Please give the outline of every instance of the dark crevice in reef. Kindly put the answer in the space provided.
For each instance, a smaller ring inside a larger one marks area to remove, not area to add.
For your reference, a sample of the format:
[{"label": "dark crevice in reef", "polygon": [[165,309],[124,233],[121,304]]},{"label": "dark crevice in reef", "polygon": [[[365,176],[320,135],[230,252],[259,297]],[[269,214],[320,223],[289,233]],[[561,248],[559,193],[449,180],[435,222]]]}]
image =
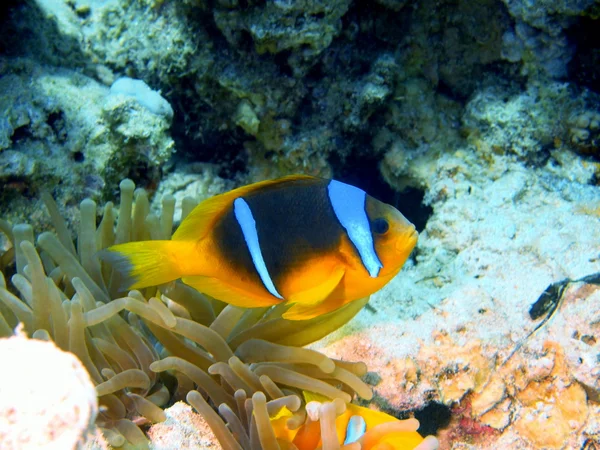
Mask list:
[{"label": "dark crevice in reef", "polygon": [[[181,13],[193,29],[199,23],[209,39],[214,50],[215,60],[204,74],[193,73],[178,80],[177,88],[167,97],[175,113],[171,127],[171,135],[178,151],[172,156],[172,162],[187,164],[197,162],[212,163],[220,167],[219,177],[234,179],[236,175],[247,171],[247,158],[243,143],[251,138],[238,127],[231,126],[231,117],[236,104],[217,82],[217,73],[228,60],[239,59],[240,55],[253,54],[252,38],[240,39],[241,47],[232,48],[214,22],[212,15],[198,8],[188,8],[182,5]],[[207,88],[200,93],[197,87],[202,83]],[[220,108],[215,108],[215,103],[223,103]],[[203,93],[211,93],[207,98],[203,98]],[[224,129],[219,129],[223,124],[228,126]],[[247,41],[247,46],[242,44]]]},{"label": "dark crevice in reef", "polygon": [[406,189],[401,193],[394,191],[395,195],[398,199],[397,203],[391,203],[403,212],[403,213],[416,227],[417,231],[422,232],[425,228],[427,222],[433,213],[433,209],[430,206],[423,203],[425,192],[419,189],[411,187]]},{"label": "dark crevice in reef", "polygon": [[14,37],[20,32],[21,32],[13,22],[13,17],[18,8],[26,8],[27,6],[22,4],[21,0],[5,0],[0,3],[0,54],[5,55],[13,55],[19,51],[14,44]]},{"label": "dark crevice in reef", "polygon": [[[182,96],[173,101],[175,115],[171,128],[171,134],[178,150],[172,157],[173,164],[181,163],[186,164],[197,162],[213,163],[221,167],[219,176],[229,179],[234,179],[238,173],[244,173],[247,169],[247,158],[243,143],[250,138],[239,128],[228,129],[221,131],[217,130],[206,116],[202,108],[194,108],[189,105],[189,98]],[[190,84],[189,89],[194,89]]]},{"label": "dark crevice in reef", "polygon": [[554,143],[550,144],[547,144],[540,147],[539,151],[535,152],[528,156],[528,158],[525,162],[527,167],[536,168],[543,168],[548,162],[552,156],[552,151],[554,148]]},{"label": "dark crevice in reef", "polygon": [[401,192],[394,190],[383,178],[379,169],[380,156],[364,153],[366,154],[353,154],[341,161],[337,155],[331,155],[330,162],[334,171],[333,178],[359,187],[378,200],[392,205],[402,212],[405,217],[414,224],[419,232],[423,230],[433,212],[432,207],[423,204],[424,192],[416,188],[408,188]]},{"label": "dark crevice in reef", "polygon": [[400,411],[390,407],[383,407],[384,412],[400,420],[404,420],[413,417],[419,421],[419,427],[418,431],[422,436],[437,435],[439,431],[448,427],[452,419],[452,412],[451,408],[441,403],[435,401],[431,401],[419,409],[413,410],[406,410]]},{"label": "dark crevice in reef", "polygon": [[350,36],[361,34],[360,38],[356,40],[361,42],[360,47],[362,47],[362,39],[372,39],[376,41],[381,45],[385,44],[398,45],[405,37],[410,24],[411,12],[411,8],[403,8],[401,11],[395,12],[380,4],[367,0],[359,0],[352,3],[351,7],[342,19],[344,33]]},{"label": "dark crevice in reef", "polygon": [[414,411],[414,417],[420,422],[419,433],[423,436],[433,435],[437,434],[440,429],[444,429],[450,424],[451,416],[451,411],[449,407],[443,404],[436,402],[430,402],[421,409]]},{"label": "dark crevice in reef", "polygon": [[178,148],[186,149],[186,151],[172,156],[175,163],[184,163],[203,162],[215,164],[220,167],[219,176],[228,179],[234,179],[238,173],[246,173],[247,167],[247,156],[244,150],[243,142],[249,138],[246,136],[241,136],[243,132],[235,132],[230,129],[222,133],[214,132],[203,135],[201,139],[192,137],[181,133],[177,134],[173,131],[173,136]]},{"label": "dark crevice in reef", "polygon": [[288,61],[292,54],[291,50],[287,50],[278,53],[273,56],[273,60],[279,69],[280,75],[287,77],[294,77],[293,69],[290,65]]},{"label": "dark crevice in reef", "polygon": [[569,78],[577,83],[594,91],[600,94],[600,38],[597,31],[600,26],[600,19],[594,19],[589,17],[578,20],[577,23],[568,30],[568,34],[569,42],[576,48],[576,52],[568,66]]}]

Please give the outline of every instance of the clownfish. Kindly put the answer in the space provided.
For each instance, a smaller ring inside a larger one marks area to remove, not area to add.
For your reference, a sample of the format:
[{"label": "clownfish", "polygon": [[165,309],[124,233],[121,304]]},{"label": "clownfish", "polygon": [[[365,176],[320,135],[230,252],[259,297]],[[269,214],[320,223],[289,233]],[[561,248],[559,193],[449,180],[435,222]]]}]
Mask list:
[{"label": "clownfish", "polygon": [[[424,438],[417,432],[419,425],[417,419],[400,420],[386,413],[349,403],[341,414],[336,417],[335,426],[338,444],[344,446],[359,442],[361,450],[434,450],[438,448],[438,440],[432,436]],[[277,439],[283,442],[290,442],[299,450],[315,450],[323,447],[321,436],[321,425],[318,420],[313,421],[308,417],[304,424],[299,427],[290,428],[287,421],[294,414],[285,407],[270,418],[274,433]],[[331,400],[313,392],[302,391],[307,406],[309,402],[325,403]],[[389,424],[382,428],[381,424]]]},{"label": "clownfish", "polygon": [[184,219],[170,240],[132,242],[113,246],[101,252],[100,257],[110,264],[121,277],[123,290],[159,285],[177,279],[214,298],[236,306],[247,308],[271,306],[285,301],[292,306],[282,316],[291,320],[309,319],[334,310],[345,304],[367,296],[380,289],[397,274],[416,244],[418,235],[414,226],[396,209],[375,199],[356,187],[337,181],[301,175],[296,175],[252,184],[203,201]]}]

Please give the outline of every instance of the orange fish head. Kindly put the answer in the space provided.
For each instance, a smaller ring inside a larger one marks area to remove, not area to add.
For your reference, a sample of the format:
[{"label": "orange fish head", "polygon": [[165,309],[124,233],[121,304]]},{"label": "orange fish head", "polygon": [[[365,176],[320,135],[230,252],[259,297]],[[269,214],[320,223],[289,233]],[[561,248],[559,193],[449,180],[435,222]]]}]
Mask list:
[{"label": "orange fish head", "polygon": [[383,266],[380,272],[380,276],[397,273],[405,262],[415,246],[418,239],[418,233],[412,223],[406,219],[402,213],[392,206],[377,200],[367,195],[366,204],[366,210],[371,226],[375,250]]}]

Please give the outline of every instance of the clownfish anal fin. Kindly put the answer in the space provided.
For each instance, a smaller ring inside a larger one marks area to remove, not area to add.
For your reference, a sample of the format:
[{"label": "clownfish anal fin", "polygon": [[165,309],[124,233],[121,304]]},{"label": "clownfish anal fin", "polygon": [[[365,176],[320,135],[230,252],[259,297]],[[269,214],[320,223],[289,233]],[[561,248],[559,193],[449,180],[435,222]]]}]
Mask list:
[{"label": "clownfish anal fin", "polygon": [[183,282],[188,285],[207,295],[235,306],[247,308],[250,307],[260,307],[271,306],[279,303],[282,301],[266,292],[262,293],[262,287],[255,290],[247,287],[228,284],[221,280],[216,278],[200,276],[181,277]]},{"label": "clownfish anal fin", "polygon": [[288,301],[290,303],[308,306],[315,305],[322,302],[329,297],[338,286],[343,278],[345,271],[342,266],[336,266],[326,279],[319,283],[314,285],[310,285],[305,289],[289,296]]}]

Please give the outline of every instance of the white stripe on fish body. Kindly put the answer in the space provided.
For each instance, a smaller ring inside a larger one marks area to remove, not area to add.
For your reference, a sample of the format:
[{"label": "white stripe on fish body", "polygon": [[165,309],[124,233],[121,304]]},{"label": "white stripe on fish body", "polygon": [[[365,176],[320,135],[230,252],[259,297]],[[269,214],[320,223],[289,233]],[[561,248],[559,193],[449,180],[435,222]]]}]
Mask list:
[{"label": "white stripe on fish body", "polygon": [[375,251],[374,244],[369,222],[365,208],[366,196],[365,191],[350,185],[333,180],[328,184],[328,195],[336,216],[338,220],[346,231],[351,241],[357,249],[363,264],[371,277],[376,278],[380,270],[383,266]]},{"label": "white stripe on fish body", "polygon": [[283,298],[278,292],[274,285],[267,268],[263,257],[256,228],[256,224],[249,206],[245,200],[241,197],[234,200],[234,214],[237,221],[241,228],[243,236],[251,256],[254,266],[258,273],[265,288],[274,296],[283,300]]},{"label": "white stripe on fish body", "polygon": [[366,432],[366,424],[365,420],[362,416],[354,415],[350,417],[348,422],[345,439],[343,445],[348,445],[358,441]]}]

